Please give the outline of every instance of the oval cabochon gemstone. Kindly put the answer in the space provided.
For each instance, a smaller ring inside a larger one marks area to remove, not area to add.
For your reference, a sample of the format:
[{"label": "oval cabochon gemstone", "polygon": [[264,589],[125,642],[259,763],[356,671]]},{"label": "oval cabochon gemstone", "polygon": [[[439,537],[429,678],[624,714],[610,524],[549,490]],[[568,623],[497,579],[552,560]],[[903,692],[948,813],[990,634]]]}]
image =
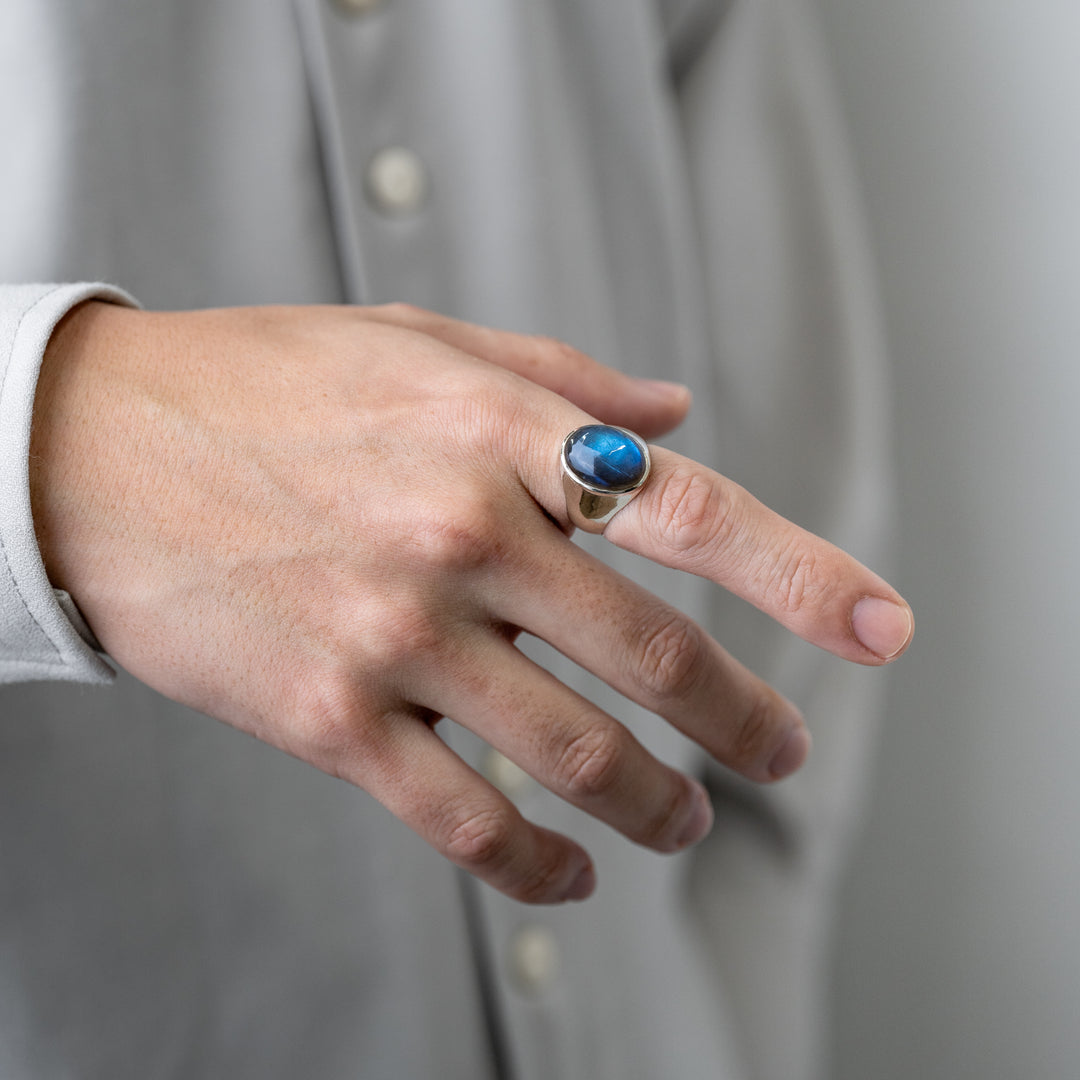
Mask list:
[{"label": "oval cabochon gemstone", "polygon": [[647,468],[645,452],[635,439],[623,430],[605,425],[589,425],[576,430],[568,441],[565,452],[567,464],[582,482],[590,487],[613,491],[623,491],[633,488],[643,479]]}]

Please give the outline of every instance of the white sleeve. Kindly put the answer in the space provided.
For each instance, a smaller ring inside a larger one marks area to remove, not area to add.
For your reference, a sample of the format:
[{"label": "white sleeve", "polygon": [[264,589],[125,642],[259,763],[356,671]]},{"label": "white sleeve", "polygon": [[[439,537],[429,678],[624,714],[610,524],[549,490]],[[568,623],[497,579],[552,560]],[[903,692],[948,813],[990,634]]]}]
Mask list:
[{"label": "white sleeve", "polygon": [[29,449],[34,394],[44,351],[52,332],[64,315],[80,302],[93,298],[134,305],[134,301],[120,290],[103,284],[40,285],[0,286],[0,683],[36,680],[63,680],[102,684],[115,676],[111,668],[95,651],[96,643],[68,594],[50,587],[40,555],[32,521],[29,487]]}]

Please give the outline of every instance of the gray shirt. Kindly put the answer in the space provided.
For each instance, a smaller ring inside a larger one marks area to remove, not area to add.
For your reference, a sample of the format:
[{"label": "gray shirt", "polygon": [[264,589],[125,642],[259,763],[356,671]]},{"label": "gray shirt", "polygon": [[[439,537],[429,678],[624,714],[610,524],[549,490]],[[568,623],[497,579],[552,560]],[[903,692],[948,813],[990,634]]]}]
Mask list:
[{"label": "gray shirt", "polygon": [[[68,600],[50,590],[36,552],[25,487],[33,382],[51,325],[86,294],[125,298],[101,285],[27,286],[27,282],[115,282],[148,308],[401,299],[479,322],[555,335],[629,372],[688,381],[698,402],[692,420],[668,443],[723,470],[787,515],[880,565],[888,494],[881,355],[857,203],[812,31],[798,2],[785,0],[295,0],[7,0],[0,16],[0,93],[8,104],[0,209],[0,546],[0,804],[0,1073],[5,1077],[473,1077],[569,1078],[813,1076],[818,1058],[829,899],[847,837],[872,715],[876,680],[786,635],[720,592],[595,544],[601,555],[702,620],[732,651],[801,704],[816,735],[816,753],[799,776],[766,792],[708,767],[681,736],[534,644],[524,646],[626,724],[663,759],[707,775],[720,813],[714,836],[692,854],[665,859],[635,847],[519,776],[461,728],[448,736],[463,756],[505,786],[527,816],[577,837],[595,854],[600,883],[595,899],[571,909],[528,909],[463,877],[364,794],[109,672]],[[111,682],[94,691],[59,681]]]}]

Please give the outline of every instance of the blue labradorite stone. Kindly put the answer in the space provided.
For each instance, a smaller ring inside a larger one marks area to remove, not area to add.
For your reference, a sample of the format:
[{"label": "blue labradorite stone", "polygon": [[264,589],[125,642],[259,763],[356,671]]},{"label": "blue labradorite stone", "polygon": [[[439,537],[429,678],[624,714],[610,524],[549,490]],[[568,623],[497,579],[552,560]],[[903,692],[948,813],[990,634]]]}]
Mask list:
[{"label": "blue labradorite stone", "polygon": [[589,425],[576,430],[567,442],[565,453],[567,463],[580,480],[589,487],[613,491],[622,491],[633,488],[643,479],[647,467],[645,454],[641,446],[623,430],[605,425]]}]

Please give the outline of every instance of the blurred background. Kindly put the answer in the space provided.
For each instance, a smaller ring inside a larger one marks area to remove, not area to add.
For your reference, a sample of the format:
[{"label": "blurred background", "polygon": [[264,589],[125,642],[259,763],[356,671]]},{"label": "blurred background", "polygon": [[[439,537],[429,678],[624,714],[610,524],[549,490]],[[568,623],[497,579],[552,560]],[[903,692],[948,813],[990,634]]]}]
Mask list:
[{"label": "blurred background", "polygon": [[919,629],[912,650],[892,675],[890,707],[868,820],[843,904],[836,1003],[837,1079],[1058,1078],[1080,1076],[1080,739],[1077,701],[1080,661],[1080,429],[1080,4],[1059,0],[913,0],[817,0],[850,126],[876,248],[893,362],[901,488],[901,562],[893,579],[914,606]]}]

